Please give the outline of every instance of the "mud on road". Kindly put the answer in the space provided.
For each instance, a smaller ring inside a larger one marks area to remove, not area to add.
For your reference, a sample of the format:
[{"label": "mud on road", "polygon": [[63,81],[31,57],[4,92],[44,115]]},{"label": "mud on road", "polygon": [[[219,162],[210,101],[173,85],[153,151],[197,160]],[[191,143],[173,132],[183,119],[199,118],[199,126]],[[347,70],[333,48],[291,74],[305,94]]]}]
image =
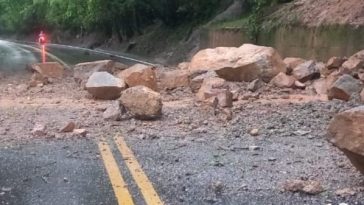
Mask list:
[{"label": "mud on road", "polygon": [[[70,78],[41,87],[27,89],[25,85],[30,78],[30,74],[21,73],[8,75],[0,80],[0,161],[3,177],[12,170],[15,177],[29,172],[13,161],[38,150],[28,151],[38,146],[56,149],[64,144],[72,145],[70,151],[79,160],[92,159],[87,162],[96,165],[91,167],[99,181],[86,178],[82,181],[70,180],[75,189],[82,189],[84,183],[95,183],[95,188],[90,192],[96,192],[100,186],[105,198],[113,197],[112,190],[101,162],[100,154],[96,147],[97,142],[104,137],[113,137],[119,134],[124,136],[128,145],[134,152],[139,162],[165,204],[337,204],[341,203],[356,204],[364,204],[364,193],[356,192],[353,196],[341,197],[334,192],[346,188],[354,189],[364,186],[363,177],[354,169],[345,156],[325,140],[326,129],[329,121],[338,112],[356,106],[356,102],[321,101],[300,97],[289,97],[305,95],[302,91],[294,91],[262,89],[260,97],[236,102],[232,110],[232,120],[228,121],[222,113],[215,114],[211,107],[196,103],[193,94],[187,89],[178,89],[171,92],[162,92],[164,103],[163,118],[153,121],[141,121],[126,117],[122,121],[116,122],[105,121],[102,116],[102,109],[112,102],[94,100]],[[316,195],[286,192],[282,191],[282,183],[292,179],[307,179],[319,181],[325,189],[323,193]],[[19,180],[15,186],[11,180],[0,179],[0,189],[0,204],[9,204],[20,195],[10,196],[30,182]],[[78,127],[86,129],[88,133],[86,137],[59,132],[60,128],[69,121],[74,121]],[[36,123],[46,124],[47,135],[40,137],[35,137],[30,133]],[[45,205],[55,193],[47,194],[45,189],[39,189],[39,195],[32,196],[44,199],[34,201]],[[75,204],[81,203],[100,204],[100,201],[88,200],[89,195],[79,195],[80,199],[69,201]],[[66,169],[73,170],[72,163],[61,163],[59,158],[53,158],[57,165],[55,170]],[[47,151],[50,159],[58,152]],[[249,133],[254,129],[259,129],[255,137]],[[55,172],[48,180],[54,177],[65,178]],[[8,155],[13,150],[18,150],[19,155]],[[114,204],[115,200],[111,199],[103,204]],[[38,187],[31,187],[30,192]],[[37,166],[30,163],[28,167]],[[10,186],[12,191],[6,190]]]}]

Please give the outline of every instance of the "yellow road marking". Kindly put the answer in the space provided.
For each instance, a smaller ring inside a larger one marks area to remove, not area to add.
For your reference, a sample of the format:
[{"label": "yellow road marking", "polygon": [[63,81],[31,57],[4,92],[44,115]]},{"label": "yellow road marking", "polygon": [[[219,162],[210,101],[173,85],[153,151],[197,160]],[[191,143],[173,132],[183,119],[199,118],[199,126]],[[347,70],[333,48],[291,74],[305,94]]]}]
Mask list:
[{"label": "yellow road marking", "polygon": [[134,205],[133,200],[127,188],[127,185],[124,180],[119,169],[115,159],[108,144],[106,143],[99,142],[98,144],[101,155],[111,182],[114,192],[118,202],[118,205]]},{"label": "yellow road marking", "polygon": [[143,171],[132,151],[129,148],[126,143],[122,136],[116,137],[115,140],[119,150],[121,153],[126,163],[126,164],[139,188],[145,200],[148,205],[163,205],[163,203],[159,197],[152,184],[146,175]]}]

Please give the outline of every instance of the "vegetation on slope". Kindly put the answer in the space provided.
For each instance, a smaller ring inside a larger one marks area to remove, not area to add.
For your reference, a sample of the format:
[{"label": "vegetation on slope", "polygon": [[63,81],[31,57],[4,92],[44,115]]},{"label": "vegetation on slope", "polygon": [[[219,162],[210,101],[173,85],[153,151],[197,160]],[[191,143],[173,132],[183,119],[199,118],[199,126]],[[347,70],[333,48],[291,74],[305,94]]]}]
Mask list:
[{"label": "vegetation on slope", "polygon": [[198,22],[211,17],[219,6],[222,0],[124,0],[0,0],[0,32],[15,33],[28,33],[40,30],[65,30],[80,34],[93,31],[101,31],[110,36],[114,33],[121,39],[133,36],[136,33],[140,33],[145,26],[152,24],[156,21],[161,21],[165,25],[169,27],[174,27],[190,21]]}]

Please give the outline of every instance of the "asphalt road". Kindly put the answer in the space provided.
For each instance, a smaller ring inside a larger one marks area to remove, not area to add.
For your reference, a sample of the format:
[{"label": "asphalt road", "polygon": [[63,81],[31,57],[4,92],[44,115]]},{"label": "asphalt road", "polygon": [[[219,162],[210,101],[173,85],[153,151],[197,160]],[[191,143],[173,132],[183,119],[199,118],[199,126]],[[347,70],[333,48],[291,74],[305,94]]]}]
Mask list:
[{"label": "asphalt road", "polygon": [[[126,56],[122,54],[114,52],[110,52],[99,50],[94,50],[64,45],[52,44],[48,44],[46,47],[46,52],[52,55],[47,55],[47,61],[55,61],[60,60],[70,66],[80,63],[84,62],[100,60],[112,60],[117,61],[123,63],[127,65],[131,65],[137,63],[149,63],[144,61],[134,58]],[[40,45],[33,43],[18,43],[0,40],[0,71],[7,72],[16,72],[24,70],[27,64],[30,64],[40,62],[41,60]]]}]

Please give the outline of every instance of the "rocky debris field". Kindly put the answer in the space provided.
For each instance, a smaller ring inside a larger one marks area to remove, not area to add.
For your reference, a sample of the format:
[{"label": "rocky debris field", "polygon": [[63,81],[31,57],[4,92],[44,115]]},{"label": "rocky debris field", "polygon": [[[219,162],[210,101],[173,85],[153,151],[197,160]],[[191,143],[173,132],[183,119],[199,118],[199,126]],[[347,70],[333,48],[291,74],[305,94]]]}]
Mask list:
[{"label": "rocky debris field", "polygon": [[[156,180],[167,180],[161,189],[179,202],[167,200],[167,204],[193,204],[192,192],[197,192],[201,200],[209,204],[217,202],[224,204],[224,195],[234,203],[245,201],[272,203],[336,204],[340,203],[361,204],[364,198],[362,191],[364,186],[363,178],[341,151],[330,143],[354,153],[359,160],[364,151],[358,152],[362,145],[363,132],[360,125],[354,126],[354,143],[345,147],[340,141],[327,140],[327,129],[332,118],[339,113],[361,105],[360,93],[363,87],[362,71],[364,64],[363,51],[347,59],[335,57],[324,63],[297,58],[282,59],[274,49],[246,44],[239,48],[220,48],[203,50],[196,54],[190,62],[180,64],[178,68],[170,68],[137,64],[131,67],[110,61],[99,61],[76,65],[73,71],[65,70],[58,65],[51,67],[38,65],[29,72],[1,75],[0,86],[0,143],[2,147],[10,147],[36,140],[75,140],[79,138],[94,140],[120,133],[126,137],[137,156],[145,160],[145,164],[154,164],[145,170]],[[329,131],[329,139],[337,139],[335,134],[343,130],[341,125],[353,126],[349,122],[333,126],[340,131]]]}]

